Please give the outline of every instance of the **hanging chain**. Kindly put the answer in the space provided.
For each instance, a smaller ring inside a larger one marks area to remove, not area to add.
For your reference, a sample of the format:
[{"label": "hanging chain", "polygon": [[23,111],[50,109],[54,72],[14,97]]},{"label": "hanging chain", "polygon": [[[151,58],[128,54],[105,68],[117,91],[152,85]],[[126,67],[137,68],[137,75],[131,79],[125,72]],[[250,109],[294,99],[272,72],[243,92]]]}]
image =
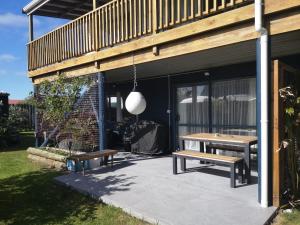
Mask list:
[{"label": "hanging chain", "polygon": [[134,54],[132,58],[133,64],[133,68],[134,82],[134,89],[135,91],[135,87],[139,86],[137,84],[137,71],[136,66],[134,62]]}]

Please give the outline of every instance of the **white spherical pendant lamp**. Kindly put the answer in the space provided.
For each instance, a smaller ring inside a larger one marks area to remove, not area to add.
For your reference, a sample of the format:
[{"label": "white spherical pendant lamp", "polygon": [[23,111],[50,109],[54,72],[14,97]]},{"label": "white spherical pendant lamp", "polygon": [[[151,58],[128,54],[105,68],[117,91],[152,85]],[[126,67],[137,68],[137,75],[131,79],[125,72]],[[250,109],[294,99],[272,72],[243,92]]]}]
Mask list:
[{"label": "white spherical pendant lamp", "polygon": [[146,108],[146,101],[144,97],[141,92],[136,91],[132,91],[128,96],[125,102],[125,106],[128,112],[132,114],[137,115],[141,114]]},{"label": "white spherical pendant lamp", "polygon": [[134,63],[134,55],[133,58],[133,67],[134,81],[134,85],[133,89],[128,96],[125,102],[125,106],[128,112],[134,115],[138,115],[142,113],[143,113],[146,108],[146,101],[142,93],[138,91],[137,90],[137,84],[136,71],[136,67]]}]

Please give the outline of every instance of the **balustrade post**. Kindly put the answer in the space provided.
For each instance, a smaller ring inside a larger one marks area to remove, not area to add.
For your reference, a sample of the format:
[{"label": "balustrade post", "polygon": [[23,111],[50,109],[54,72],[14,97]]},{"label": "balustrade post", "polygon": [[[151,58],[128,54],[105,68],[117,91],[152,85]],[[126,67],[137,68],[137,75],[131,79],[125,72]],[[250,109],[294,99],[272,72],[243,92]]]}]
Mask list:
[{"label": "balustrade post", "polygon": [[152,0],[153,8],[152,6],[152,10],[153,16],[152,14],[152,19],[153,33],[157,33],[157,0]]}]

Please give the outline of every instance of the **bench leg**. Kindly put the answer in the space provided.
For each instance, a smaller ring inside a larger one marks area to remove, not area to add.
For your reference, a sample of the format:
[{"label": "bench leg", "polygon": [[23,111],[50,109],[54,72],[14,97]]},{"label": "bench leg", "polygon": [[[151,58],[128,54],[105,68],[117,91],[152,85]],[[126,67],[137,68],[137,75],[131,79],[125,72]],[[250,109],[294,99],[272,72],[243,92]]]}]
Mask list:
[{"label": "bench leg", "polygon": [[177,156],[173,155],[173,174],[177,174]]},{"label": "bench leg", "polygon": [[107,166],[108,162],[108,156],[104,156],[104,165]]},{"label": "bench leg", "polygon": [[[199,151],[203,153],[204,151],[204,142],[199,141],[201,142],[199,142],[199,147],[200,147]],[[201,160],[200,159],[200,164],[204,164],[206,162]]]},{"label": "bench leg", "polygon": [[85,176],[85,160],[84,160],[80,162],[82,163],[81,164],[83,172],[83,176]]},{"label": "bench leg", "polygon": [[185,172],[186,170],[186,158],[181,157],[180,160],[181,170]]},{"label": "bench leg", "polygon": [[216,154],[216,148],[213,148],[212,150],[212,154]]},{"label": "bench leg", "polygon": [[[213,150],[213,149],[207,146],[206,147],[206,153],[207,153],[211,154]],[[207,162],[204,163],[208,164],[212,164],[213,163]]]},{"label": "bench leg", "polygon": [[238,167],[239,179],[239,183],[244,183],[244,171],[243,173],[244,167],[243,169],[244,165],[243,167],[244,162],[242,161],[240,162],[239,163]]},{"label": "bench leg", "polygon": [[113,167],[113,158],[114,158],[112,154],[111,156],[111,167]]},{"label": "bench leg", "polygon": [[236,180],[235,182],[236,178],[236,174],[235,169],[236,169],[236,165],[234,162],[232,165],[231,163],[230,170],[230,184],[231,188],[235,188],[236,186]]}]

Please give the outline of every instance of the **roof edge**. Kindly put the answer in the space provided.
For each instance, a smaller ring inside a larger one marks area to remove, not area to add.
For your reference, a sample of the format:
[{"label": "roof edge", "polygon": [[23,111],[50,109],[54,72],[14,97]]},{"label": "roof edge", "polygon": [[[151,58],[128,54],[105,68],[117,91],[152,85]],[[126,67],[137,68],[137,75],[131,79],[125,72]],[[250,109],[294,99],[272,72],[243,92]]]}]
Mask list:
[{"label": "roof edge", "polygon": [[28,3],[24,8],[23,6],[22,13],[25,14],[29,15],[31,14],[45,4],[51,0],[32,0],[32,1]]}]

